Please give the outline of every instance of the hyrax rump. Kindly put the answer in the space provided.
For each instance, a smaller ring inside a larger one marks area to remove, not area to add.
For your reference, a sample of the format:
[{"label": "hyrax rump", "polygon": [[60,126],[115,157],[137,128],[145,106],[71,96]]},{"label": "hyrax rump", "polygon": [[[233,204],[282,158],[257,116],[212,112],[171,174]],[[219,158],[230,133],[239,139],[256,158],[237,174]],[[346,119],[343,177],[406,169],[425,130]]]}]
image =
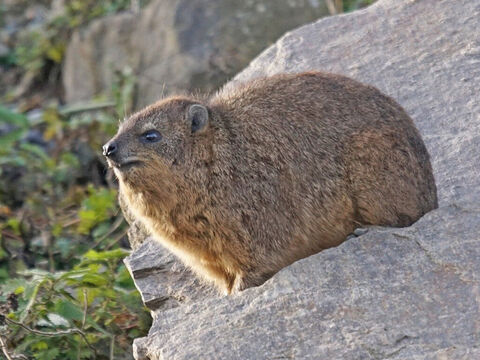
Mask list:
[{"label": "hyrax rump", "polygon": [[411,119],[397,103],[374,88],[339,75],[311,72],[299,74],[286,74],[255,80],[204,100],[190,97],[173,97],[162,100],[135,114],[121,124],[116,136],[104,146],[104,153],[119,180],[120,195],[134,216],[142,222],[158,241],[180,258],[200,276],[213,282],[221,289],[229,293],[260,284],[282,268],[295,261],[341,243],[356,227],[368,225],[408,226],[427,212],[437,207],[436,187],[428,154],[423,142]]}]

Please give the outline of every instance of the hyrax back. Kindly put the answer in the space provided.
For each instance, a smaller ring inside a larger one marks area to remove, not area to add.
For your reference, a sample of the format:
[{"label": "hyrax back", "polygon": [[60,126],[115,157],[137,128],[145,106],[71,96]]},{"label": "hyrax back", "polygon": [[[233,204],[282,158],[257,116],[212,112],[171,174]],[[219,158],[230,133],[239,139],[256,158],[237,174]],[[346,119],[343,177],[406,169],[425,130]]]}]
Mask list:
[{"label": "hyrax back", "polygon": [[161,243],[177,255],[200,276],[214,282],[222,289],[229,292],[260,284],[283,267],[299,259],[341,243],[356,227],[370,225],[408,226],[437,205],[436,189],[428,154],[422,140],[411,119],[400,106],[374,88],[341,76],[313,72],[293,75],[279,75],[254,81],[204,100],[185,97],[174,97],[163,100],[132,116],[122,124],[116,136],[103,148],[119,179],[121,195],[137,218],[142,221]]}]

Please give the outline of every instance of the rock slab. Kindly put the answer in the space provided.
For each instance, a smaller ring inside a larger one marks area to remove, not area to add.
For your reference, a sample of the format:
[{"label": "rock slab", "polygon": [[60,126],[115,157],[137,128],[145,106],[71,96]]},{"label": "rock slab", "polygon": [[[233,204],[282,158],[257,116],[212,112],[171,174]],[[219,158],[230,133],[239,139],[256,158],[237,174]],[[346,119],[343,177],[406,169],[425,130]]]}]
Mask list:
[{"label": "rock slab", "polygon": [[385,359],[410,359],[441,358],[440,353],[447,359],[473,359],[472,354],[480,354],[479,310],[480,298],[480,273],[478,227],[480,220],[480,207],[474,203],[464,203],[444,207],[427,215],[409,229],[374,229],[357,241],[350,240],[338,247],[300,261],[283,270],[261,287],[247,290],[237,296],[205,300],[180,306],[157,314],[149,336],[135,341],[137,359]]},{"label": "rock slab", "polygon": [[[430,152],[438,189],[440,206],[409,228],[397,229],[374,227],[358,238],[352,238],[341,245],[297,262],[284,269],[263,285],[230,297],[221,297],[198,290],[183,301],[169,301],[172,306],[158,307],[153,312],[154,322],[148,336],[134,341],[136,359],[415,359],[480,359],[480,239],[478,232],[480,221],[480,60],[480,0],[380,0],[370,7],[350,14],[327,18],[288,33],[259,56],[227,86],[232,86],[252,78],[283,72],[318,70],[340,73],[375,86],[398,101],[414,119]],[[174,273],[163,283],[157,278],[143,278],[144,284],[135,279],[140,291],[153,297],[172,296],[179,293],[189,294],[188,286],[192,285],[187,273],[181,271],[183,278],[172,287]],[[126,261],[133,275],[160,257],[147,261],[158,245],[146,240]]]}]

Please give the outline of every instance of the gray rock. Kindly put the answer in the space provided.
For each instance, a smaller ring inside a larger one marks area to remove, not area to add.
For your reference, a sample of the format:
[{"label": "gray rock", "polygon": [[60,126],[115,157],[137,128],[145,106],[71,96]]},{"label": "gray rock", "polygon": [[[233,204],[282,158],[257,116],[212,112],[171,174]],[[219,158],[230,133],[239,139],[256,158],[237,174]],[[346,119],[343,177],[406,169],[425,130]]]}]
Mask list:
[{"label": "gray rock", "polygon": [[208,298],[218,296],[214,288],[202,283],[172,255],[150,237],[131,253],[124,261],[142,297],[144,303],[151,311],[161,311]]},{"label": "gray rock", "polygon": [[354,230],[353,234],[358,237],[359,236],[366,234],[368,231],[368,229],[366,228],[358,228]]},{"label": "gray rock", "polygon": [[480,209],[477,204],[465,202],[460,205],[445,206],[428,214],[411,227],[402,229],[374,229],[360,239],[348,241],[339,246],[297,262],[281,271],[261,287],[249,289],[236,296],[191,303],[164,312],[156,316],[148,337],[136,340],[134,344],[137,353],[144,354],[136,359],[256,359],[279,358],[312,359],[403,359],[435,357],[437,352],[450,349],[475,351],[480,341],[480,333],[478,329],[479,309],[478,291],[480,282],[480,252],[477,226],[480,221]]},{"label": "gray rock", "polygon": [[[230,297],[208,295],[196,296],[165,311],[155,310],[153,324],[148,337],[135,340],[134,349],[137,359],[369,359],[472,359],[480,357],[480,294],[480,240],[478,234],[480,219],[480,102],[478,96],[480,85],[480,42],[477,35],[480,27],[480,0],[439,1],[435,0],[381,0],[375,5],[355,13],[327,18],[288,33],[255,60],[227,86],[231,86],[251,78],[281,72],[294,72],[314,69],[341,73],[376,86],[402,104],[414,119],[430,152],[438,187],[440,207],[426,215],[410,227],[401,229],[374,227],[361,237],[297,262],[281,271],[263,285]],[[158,287],[149,293],[165,294],[164,288],[170,286],[152,278],[145,286]]]},{"label": "gray rock", "polygon": [[68,102],[87,100],[100,93],[109,92],[112,85],[114,72],[130,66],[138,78],[137,107],[146,105],[169,93],[199,90],[212,91],[233,76],[261,51],[286,31],[314,20],[329,13],[323,0],[297,0],[281,1],[273,0],[247,1],[227,0],[223,1],[207,0],[155,0],[139,14],[125,13],[98,20],[85,29],[75,33],[67,49],[63,75],[66,98]]}]

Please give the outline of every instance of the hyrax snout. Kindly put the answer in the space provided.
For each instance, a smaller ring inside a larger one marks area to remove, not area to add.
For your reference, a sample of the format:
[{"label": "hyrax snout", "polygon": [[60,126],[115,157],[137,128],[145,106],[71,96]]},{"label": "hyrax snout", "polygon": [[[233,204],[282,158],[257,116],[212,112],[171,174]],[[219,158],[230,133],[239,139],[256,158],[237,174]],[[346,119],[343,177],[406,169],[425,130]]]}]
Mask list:
[{"label": "hyrax snout", "polygon": [[341,243],[356,227],[372,225],[406,227],[437,206],[436,188],[428,153],[420,136],[411,119],[397,103],[374,88],[338,75],[311,72],[299,74],[285,74],[256,80],[204,99],[189,97],[173,97],[162,100],[135,114],[121,124],[117,134],[103,149],[119,181],[120,195],[131,213],[144,224],[160,243],[170,250],[202,278],[212,281],[221,289],[229,293],[262,283],[283,267],[297,260]]}]

